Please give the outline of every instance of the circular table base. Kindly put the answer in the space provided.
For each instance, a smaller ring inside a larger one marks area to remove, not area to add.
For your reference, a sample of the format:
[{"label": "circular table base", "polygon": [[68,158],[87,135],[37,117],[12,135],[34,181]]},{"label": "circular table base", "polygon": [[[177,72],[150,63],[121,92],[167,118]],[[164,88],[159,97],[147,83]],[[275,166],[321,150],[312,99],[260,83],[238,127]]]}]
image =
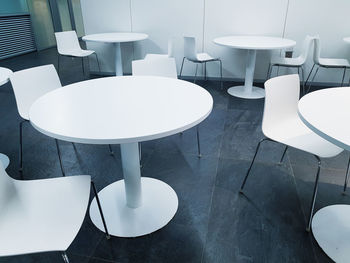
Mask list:
[{"label": "circular table base", "polygon": [[5,155],[0,153],[0,163],[1,161],[5,170],[8,166],[10,162],[9,158]]},{"label": "circular table base", "polygon": [[314,216],[312,222],[312,231],[315,238],[319,245],[330,258],[336,262],[349,262],[350,256],[350,205],[333,205],[320,209]]},{"label": "circular table base", "polygon": [[[126,206],[124,180],[120,180],[107,186],[98,193],[109,233],[111,235],[121,237],[137,237],[149,234],[165,226],[174,216],[178,207],[178,199],[174,190],[167,184],[157,179],[142,177],[142,206],[135,209]],[[104,232],[103,223],[97,205],[96,198],[94,198],[90,206],[90,217],[92,221],[100,230]]]},{"label": "circular table base", "polygon": [[250,99],[257,99],[264,98],[265,96],[265,90],[261,88],[253,86],[251,92],[247,92],[245,86],[236,86],[229,88],[227,91],[230,95],[241,98]]}]

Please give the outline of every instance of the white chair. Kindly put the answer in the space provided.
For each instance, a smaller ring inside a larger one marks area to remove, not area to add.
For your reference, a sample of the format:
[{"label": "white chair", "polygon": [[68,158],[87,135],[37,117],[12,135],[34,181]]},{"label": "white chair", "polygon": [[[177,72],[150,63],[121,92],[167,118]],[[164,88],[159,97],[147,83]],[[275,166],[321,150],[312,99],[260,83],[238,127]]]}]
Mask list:
[{"label": "white chair", "polygon": [[[20,129],[19,154],[19,170],[22,174],[23,170],[23,124],[29,121],[29,111],[32,104],[40,97],[44,95],[49,92],[62,87],[59,77],[54,66],[52,64],[50,65],[40,66],[15,72],[11,75],[10,79],[14,92],[18,111],[23,120],[20,123],[19,131]],[[57,138],[55,141],[59,159],[61,171],[63,176],[65,175],[61,158],[61,154]],[[109,144],[110,153],[113,154],[111,146]]]},{"label": "white chair", "polygon": [[[0,164],[0,257],[11,256],[42,252],[61,251],[64,262],[68,263],[69,261],[66,251],[75,238],[84,220],[89,201],[91,176],[86,175],[24,181],[16,180],[10,177],[6,172],[1,162]],[[104,218],[101,210],[99,210],[103,220]],[[108,238],[109,236],[107,229],[105,228]],[[94,192],[95,188],[93,184]]]},{"label": "white chair", "polygon": [[267,140],[283,144],[286,146],[280,161],[281,163],[289,146],[309,153],[314,155],[318,162],[318,168],[314,186],[313,194],[310,208],[310,212],[306,230],[309,231],[311,224],[318,187],[319,176],[321,164],[321,158],[328,158],[336,156],[344,150],[325,140],[306,127],[298,115],[298,106],[300,87],[300,80],[298,75],[288,75],[272,78],[265,82],[265,105],[262,124],[262,132],[267,137],[260,141],[257,147],[253,158],[249,168],[241,186],[240,191],[242,193],[257,154],[261,143]]},{"label": "white chair", "polygon": [[168,53],[166,54],[146,54],[145,58],[144,59],[161,58],[174,57],[173,50],[173,45],[174,39],[172,38],[171,37],[168,41]]},{"label": "white chair", "polygon": [[[302,51],[298,57],[291,58],[281,57],[272,57],[268,70],[268,78],[271,78],[272,71],[274,66],[283,67],[297,68],[298,72],[299,75],[301,69],[301,76],[304,90],[305,86],[304,69],[303,67],[307,59],[312,44],[315,37],[307,35],[304,40],[302,47]],[[302,91],[305,93],[305,90]]]},{"label": "white chair", "polygon": [[210,62],[217,61],[220,63],[220,70],[221,84],[221,88],[223,87],[222,76],[222,62],[220,58],[215,58],[206,53],[197,53],[196,50],[196,41],[194,37],[184,37],[184,59],[183,57],[180,73],[180,79],[182,75],[182,72],[185,60],[186,59],[194,63],[196,63],[196,70],[194,79],[194,83],[196,82],[198,66],[198,64],[204,64],[204,79],[206,80],[207,76],[206,69],[206,63]]},{"label": "white chair", "polygon": [[79,41],[77,35],[75,31],[66,31],[64,32],[56,32],[55,35],[57,44],[58,56],[58,72],[60,72],[60,56],[77,57],[82,59],[82,68],[84,77],[85,77],[84,62],[84,57],[87,57],[93,54],[96,56],[96,60],[98,65],[99,71],[101,71],[100,66],[100,65],[97,54],[92,50],[83,50],[80,46]]},{"label": "white chair", "polygon": [[[29,111],[31,106],[38,98],[51,91],[62,87],[59,77],[54,67],[51,63],[51,65],[40,66],[15,72],[11,75],[10,79],[14,92],[18,111],[23,120],[21,121],[19,127],[20,135],[19,148],[19,169],[21,173],[23,170],[23,124],[29,121]],[[61,170],[63,175],[65,175],[62,164],[60,151],[57,139],[55,139],[57,149],[60,163]]]},{"label": "white chair", "polygon": [[343,69],[343,74],[342,79],[341,86],[343,86],[346,72],[347,69],[350,68],[350,64],[348,60],[347,59],[331,58],[321,58],[321,49],[320,38],[317,36],[314,40],[314,57],[313,55],[314,64],[308,77],[308,80],[315,67],[316,66],[317,68],[309,86],[308,91],[310,90],[311,84],[314,80],[320,68],[328,68],[339,69]]},{"label": "white chair", "polygon": [[[132,74],[135,76],[159,76],[173,78],[177,78],[176,62],[174,58],[164,57],[154,57],[150,59],[138,60],[132,61]],[[196,128],[197,140],[198,155],[199,159],[202,156],[200,146],[199,128],[198,124]]]}]

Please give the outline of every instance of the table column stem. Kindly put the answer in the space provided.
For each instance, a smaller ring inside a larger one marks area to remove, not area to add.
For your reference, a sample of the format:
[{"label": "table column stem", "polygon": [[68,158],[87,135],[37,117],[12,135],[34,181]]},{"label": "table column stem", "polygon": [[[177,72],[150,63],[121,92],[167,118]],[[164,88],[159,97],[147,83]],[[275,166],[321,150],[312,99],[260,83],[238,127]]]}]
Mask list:
[{"label": "table column stem", "polygon": [[137,142],[135,143],[131,143],[121,144],[120,149],[121,147],[121,154],[122,166],[124,178],[126,199],[126,205],[131,208],[136,208],[142,206],[142,199],[141,176],[140,168],[139,151],[139,147]]},{"label": "table column stem", "polygon": [[115,43],[115,62],[116,72],[116,76],[122,76],[123,74],[122,55],[121,57],[121,45],[118,41],[118,43]]},{"label": "table column stem", "polygon": [[253,86],[254,74],[256,59],[256,50],[248,50],[246,61],[246,65],[245,82],[245,91],[250,94],[251,93],[252,93]]}]

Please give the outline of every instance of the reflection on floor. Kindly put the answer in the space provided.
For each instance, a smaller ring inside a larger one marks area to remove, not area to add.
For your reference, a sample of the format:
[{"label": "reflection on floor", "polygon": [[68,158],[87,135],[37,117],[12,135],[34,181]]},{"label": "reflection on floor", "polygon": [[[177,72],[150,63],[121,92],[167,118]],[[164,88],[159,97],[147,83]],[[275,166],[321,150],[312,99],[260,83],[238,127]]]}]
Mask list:
[{"label": "reflection on floor", "polygon": [[[263,146],[246,187],[244,196],[238,194],[238,190],[259,139],[263,136],[261,132],[261,122],[264,100],[244,100],[231,97],[224,90],[234,83],[225,83],[225,89],[221,91],[219,83],[209,81],[199,83],[213,95],[215,105],[212,114],[200,126],[203,158],[198,159],[196,155],[195,129],[191,129],[181,134],[142,144],[143,163],[142,175],[163,180],[174,188],[179,198],[179,209],[174,219],[164,228],[150,235],[134,239],[116,238],[107,241],[103,234],[93,225],[87,215],[80,233],[67,252],[73,262],[229,262],[331,262],[315,242],[311,234],[305,232],[306,217],[309,207],[317,165],[313,156],[290,148],[282,165],[277,164],[284,148],[280,145],[268,142]],[[70,143],[60,142],[67,175],[91,174],[99,189],[114,181],[122,178],[119,145],[114,145],[115,157],[109,155],[108,147],[78,144],[75,150]],[[24,133],[24,179],[55,177],[61,175],[54,142],[52,139],[40,134],[27,124]],[[8,171],[12,177],[18,178],[18,126],[20,119],[17,113],[14,97],[10,83],[0,88],[0,114],[1,118],[0,141],[0,151],[8,155],[11,161]],[[341,194],[347,161],[348,153],[344,153],[334,159],[324,161],[321,175],[319,193],[316,203],[316,210],[330,204],[341,203],[350,204],[349,196]],[[39,53],[34,53],[2,61],[0,65],[16,70],[57,62],[56,49],[50,49]],[[82,80],[81,61],[68,59],[63,61],[61,76],[62,83],[66,84]],[[0,262],[62,262],[59,252],[4,258],[0,258]]]}]

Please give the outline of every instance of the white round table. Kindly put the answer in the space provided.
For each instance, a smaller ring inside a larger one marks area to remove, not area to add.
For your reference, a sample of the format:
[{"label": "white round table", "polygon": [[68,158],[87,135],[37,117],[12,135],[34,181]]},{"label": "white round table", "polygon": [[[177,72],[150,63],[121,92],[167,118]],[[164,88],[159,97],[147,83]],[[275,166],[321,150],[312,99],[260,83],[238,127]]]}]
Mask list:
[{"label": "white round table", "polygon": [[[32,106],[29,114],[32,125],[42,133],[55,138],[72,142],[92,144],[121,144],[121,156],[124,179],[113,183],[101,190],[99,194],[108,229],[111,235],[122,237],[134,237],[149,234],[165,226],[173,217],[177,211],[178,203],[177,195],[171,187],[164,182],[151,178],[141,177],[139,161],[139,149],[138,142],[156,139],[175,134],[195,126],[205,119],[212,112],[213,100],[210,94],[204,89],[192,83],[176,79],[148,76],[125,76],[102,78],[85,81],[66,86],[51,92],[38,99]],[[100,230],[104,230],[102,222],[95,198],[90,205],[90,216],[93,222]]]},{"label": "white round table", "polygon": [[9,80],[9,79],[13,72],[9,69],[2,67],[0,67],[0,86],[6,84]]},{"label": "white round table", "polygon": [[277,37],[255,36],[228,36],[224,37],[221,37],[214,39],[214,43],[223,46],[239,49],[246,49],[247,51],[246,65],[245,82],[244,86],[235,86],[228,89],[228,93],[233,96],[249,99],[256,99],[263,98],[265,95],[264,89],[253,86],[254,74],[256,59],[256,54],[257,50],[269,50],[289,48],[295,46],[296,42],[292,40]]},{"label": "white round table", "polygon": [[[13,72],[9,69],[2,67],[0,67],[0,86],[6,84],[9,80],[10,77]],[[5,169],[8,167],[9,163],[9,158],[5,155],[0,153],[0,161],[2,162]]]},{"label": "white round table", "polygon": [[[349,120],[350,112],[350,87],[343,88],[333,88],[325,89],[313,92],[306,95],[299,101],[298,109],[299,115],[305,124],[316,133],[325,139],[346,150],[350,151],[350,124]],[[312,231],[315,238],[320,246],[330,258],[336,262],[349,262],[350,258],[350,205],[331,205],[321,209],[313,216],[312,225]]]},{"label": "white round table", "polygon": [[122,58],[121,53],[121,48],[120,43],[127,42],[131,42],[140,41],[148,38],[148,34],[129,32],[117,32],[113,33],[104,33],[87,35],[82,38],[82,40],[87,41],[96,42],[109,43],[114,44],[115,48],[115,58],[116,76],[122,76],[123,74]]}]

